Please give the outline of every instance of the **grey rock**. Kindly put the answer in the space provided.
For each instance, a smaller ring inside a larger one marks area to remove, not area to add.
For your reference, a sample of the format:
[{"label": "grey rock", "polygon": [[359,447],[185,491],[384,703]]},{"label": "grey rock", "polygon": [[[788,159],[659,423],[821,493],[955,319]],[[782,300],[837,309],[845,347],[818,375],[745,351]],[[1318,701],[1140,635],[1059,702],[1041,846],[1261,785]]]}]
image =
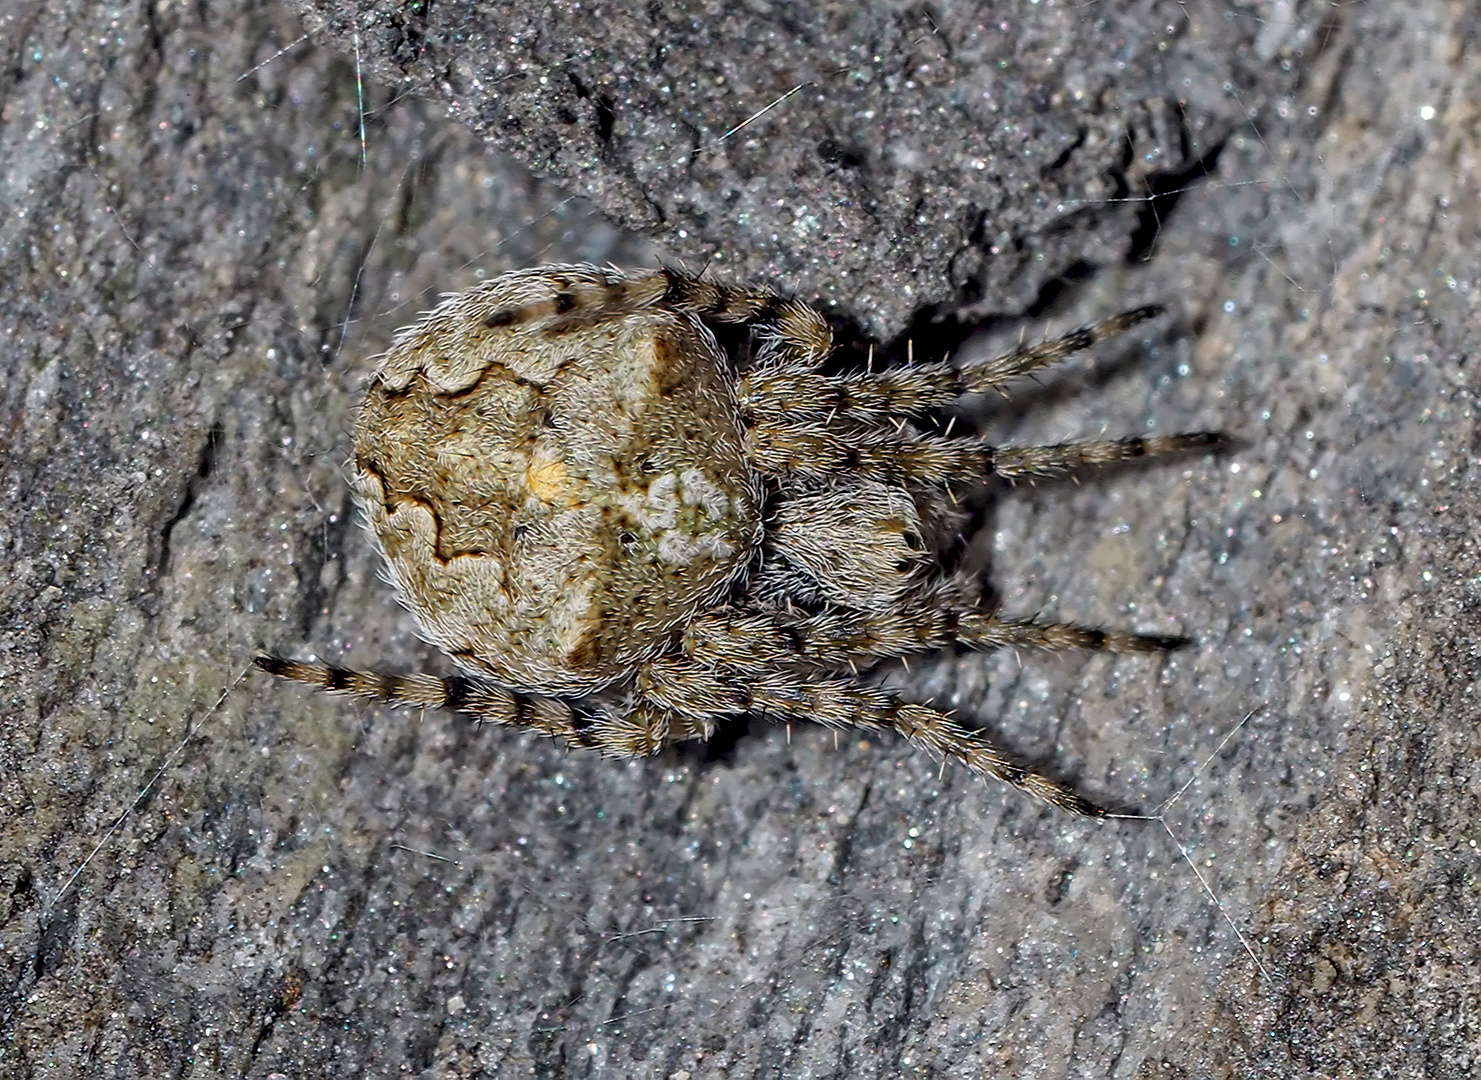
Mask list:
[{"label": "grey rock", "polygon": [[421,9],[326,0],[307,7],[340,41],[356,41],[368,71],[443,98],[451,115],[593,202],[616,222],[650,236],[689,265],[797,292],[861,319],[874,333],[894,333],[923,307],[953,309],[970,298],[986,313],[1020,313],[1068,274],[1085,276],[1151,236],[1149,193],[1169,194],[1206,171],[1233,130],[1297,82],[1289,59],[1311,47],[1312,24],[1258,21],[1255,6],[1124,4],[1095,6],[954,2],[938,5],[815,3],[613,5],[453,3]]},{"label": "grey rock", "polygon": [[[112,9],[65,3],[0,6],[0,485],[0,958],[5,976],[0,1075],[847,1076],[1469,1076],[1481,1051],[1478,717],[1475,364],[1481,300],[1477,16],[1468,6],[1195,5],[643,8],[323,6],[301,19],[279,7]],[[391,599],[355,521],[341,467],[368,358],[440,292],[540,260],[651,262],[658,255],[794,291],[897,352],[990,349],[1156,299],[1171,317],[973,415],[995,440],[1223,428],[1242,440],[1236,453],[1001,493],[984,509],[978,551],[1008,610],[1194,636],[1196,646],[1169,659],[952,656],[890,676],[961,713],[1095,797],[1151,811],[1192,781],[1165,820],[1224,906],[1214,907],[1159,823],[1077,821],[881,741],[754,727],[731,747],[617,764],[446,717],[362,708],[246,672],[258,647],[400,670],[446,670]],[[726,139],[726,132],[799,83],[810,84]]]}]

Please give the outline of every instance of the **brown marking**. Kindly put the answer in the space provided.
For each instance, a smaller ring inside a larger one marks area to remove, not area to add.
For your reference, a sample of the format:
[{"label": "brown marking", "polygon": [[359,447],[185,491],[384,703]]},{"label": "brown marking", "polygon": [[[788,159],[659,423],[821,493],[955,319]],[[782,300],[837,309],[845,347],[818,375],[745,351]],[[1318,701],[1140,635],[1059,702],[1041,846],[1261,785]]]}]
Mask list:
[{"label": "brown marking", "polygon": [[606,657],[601,647],[599,630],[602,621],[600,617],[591,619],[592,627],[584,633],[573,648],[566,653],[565,662],[568,669],[581,674],[599,674],[605,666]]},{"label": "brown marking", "polygon": [[669,397],[679,388],[692,380],[695,372],[696,364],[693,351],[685,348],[678,332],[656,332],[652,338],[655,356],[654,376],[658,392],[662,397]]}]

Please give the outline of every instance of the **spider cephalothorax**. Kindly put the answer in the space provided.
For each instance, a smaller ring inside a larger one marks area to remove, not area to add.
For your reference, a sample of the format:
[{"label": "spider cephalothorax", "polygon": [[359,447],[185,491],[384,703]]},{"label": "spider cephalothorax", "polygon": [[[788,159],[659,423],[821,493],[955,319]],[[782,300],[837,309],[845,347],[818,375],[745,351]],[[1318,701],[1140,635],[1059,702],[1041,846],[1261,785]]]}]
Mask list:
[{"label": "spider cephalothorax", "polygon": [[[1148,652],[1175,648],[1182,640],[1001,618],[977,605],[979,591],[943,569],[942,542],[960,524],[943,492],[947,483],[1049,476],[1085,465],[1219,445],[1221,436],[1205,433],[1031,447],[993,447],[978,439],[922,435],[905,420],[1052,363],[1157,314],[1140,308],[1050,342],[959,369],[936,362],[840,376],[820,373],[832,345],[828,323],[806,304],[662,270],[630,275],[589,266],[552,266],[512,273],[453,297],[397,337],[373,378],[357,424],[352,482],[397,590],[427,636],[466,672],[449,678],[369,674],[263,656],[256,663],[267,671],[334,691],[468,713],[482,721],[531,727],[576,745],[634,757],[680,740],[708,738],[723,718],[748,715],[888,730],[1074,812],[1097,815],[1099,808],[1063,786],[1012,764],[1001,752],[932,707],[904,702],[857,675],[885,659],[957,645],[985,650],[1008,645]],[[721,348],[706,323],[753,324],[761,346],[743,370]]]}]

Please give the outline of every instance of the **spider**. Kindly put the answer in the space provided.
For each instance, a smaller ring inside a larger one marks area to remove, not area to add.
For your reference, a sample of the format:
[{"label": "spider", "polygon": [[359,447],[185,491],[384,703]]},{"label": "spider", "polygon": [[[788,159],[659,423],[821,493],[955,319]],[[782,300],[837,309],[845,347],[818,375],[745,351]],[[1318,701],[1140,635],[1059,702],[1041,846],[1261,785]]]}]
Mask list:
[{"label": "spider", "polygon": [[[966,520],[948,485],[1054,476],[1087,465],[1222,446],[1223,435],[1207,433],[1015,447],[924,433],[909,420],[1043,367],[1154,317],[1161,309],[1143,306],[1048,342],[963,367],[928,362],[837,376],[821,371],[833,347],[829,324],[814,307],[764,291],[730,287],[666,268],[630,274],[583,264],[515,271],[452,297],[397,336],[371,381],[355,430],[351,483],[401,602],[413,612],[422,634],[462,669],[451,677],[366,673],[261,654],[257,667],[330,692],[467,714],[478,721],[519,726],[619,757],[651,755],[670,743],[709,738],[723,719],[747,716],[898,733],[913,743],[1078,815],[1101,816],[1107,811],[1064,785],[1027,769],[939,709],[905,701],[859,676],[886,659],[954,647],[984,650],[1008,646],[1157,654],[1187,640],[1003,617],[981,604],[982,587],[948,566],[948,553]],[[710,324],[738,324],[755,332],[755,355],[740,363],[720,347]]]}]

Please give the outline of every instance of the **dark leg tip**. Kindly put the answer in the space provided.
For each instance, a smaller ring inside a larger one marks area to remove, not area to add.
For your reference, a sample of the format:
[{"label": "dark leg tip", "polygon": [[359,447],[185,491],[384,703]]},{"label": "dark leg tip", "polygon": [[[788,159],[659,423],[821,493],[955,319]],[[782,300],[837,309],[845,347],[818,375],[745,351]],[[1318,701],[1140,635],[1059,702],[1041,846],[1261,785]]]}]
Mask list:
[{"label": "dark leg tip", "polygon": [[1140,639],[1152,650],[1161,651],[1172,651],[1188,647],[1195,642],[1192,638],[1180,636],[1141,635]]},{"label": "dark leg tip", "polygon": [[291,661],[267,654],[260,654],[253,658],[253,663],[257,668],[275,676],[286,677],[291,665]]},{"label": "dark leg tip", "polygon": [[1198,449],[1218,451],[1228,448],[1234,443],[1231,437],[1221,432],[1193,432],[1178,436],[1189,449]]},{"label": "dark leg tip", "polygon": [[1080,795],[1071,793],[1059,804],[1060,808],[1080,816],[1092,818],[1105,818],[1110,811]]}]

